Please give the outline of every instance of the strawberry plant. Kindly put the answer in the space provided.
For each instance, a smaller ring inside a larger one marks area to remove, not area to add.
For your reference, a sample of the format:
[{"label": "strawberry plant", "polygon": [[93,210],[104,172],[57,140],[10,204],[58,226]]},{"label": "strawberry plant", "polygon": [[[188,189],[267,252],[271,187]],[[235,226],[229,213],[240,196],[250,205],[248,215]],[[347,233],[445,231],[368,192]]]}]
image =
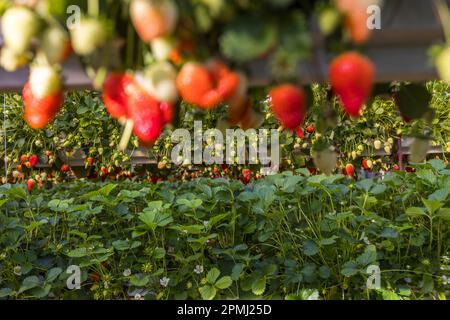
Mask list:
[{"label": "strawberry plant", "polygon": [[[28,183],[28,194],[25,185],[4,185],[0,187],[1,275],[0,294],[2,299],[18,298],[169,299],[267,298],[296,299],[312,289],[316,299],[443,299],[448,293],[448,285],[443,279],[448,276],[449,261],[449,168],[441,161],[433,160],[426,164],[414,166],[416,173],[397,172],[382,179],[363,179],[356,182],[341,175],[313,176],[303,169],[276,175],[247,184],[223,179],[200,178],[189,182],[162,182],[157,184],[129,182],[100,184],[83,181],[59,185],[50,190],[37,192],[31,179]],[[81,267],[82,289],[71,291],[66,288],[67,267],[75,264]],[[381,269],[381,288],[367,289],[368,267],[374,265]]]}]

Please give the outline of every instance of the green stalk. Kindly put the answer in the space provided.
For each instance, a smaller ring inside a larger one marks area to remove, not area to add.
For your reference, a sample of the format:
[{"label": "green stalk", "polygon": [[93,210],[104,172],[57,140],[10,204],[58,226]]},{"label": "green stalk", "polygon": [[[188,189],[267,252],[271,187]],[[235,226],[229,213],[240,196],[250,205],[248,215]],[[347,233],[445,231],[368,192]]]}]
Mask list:
[{"label": "green stalk", "polygon": [[130,119],[129,118],[126,122],[123,134],[121,140],[119,144],[119,151],[125,151],[128,145],[129,141],[131,137],[132,132],[134,125],[134,121]]},{"label": "green stalk", "polygon": [[443,0],[434,0],[434,3],[439,15],[443,29],[447,43],[450,43],[450,10],[445,1]]},{"label": "green stalk", "polygon": [[88,14],[93,17],[98,17],[99,15],[100,10],[99,7],[99,0],[88,0]]}]

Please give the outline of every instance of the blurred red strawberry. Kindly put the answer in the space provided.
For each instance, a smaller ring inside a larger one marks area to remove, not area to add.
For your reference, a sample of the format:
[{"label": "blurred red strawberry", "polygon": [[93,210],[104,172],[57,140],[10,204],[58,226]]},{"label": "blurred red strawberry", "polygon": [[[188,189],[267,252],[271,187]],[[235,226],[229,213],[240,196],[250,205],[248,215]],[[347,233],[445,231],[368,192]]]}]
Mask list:
[{"label": "blurred red strawberry", "polygon": [[103,99],[106,109],[111,116],[119,120],[123,119],[127,117],[127,99],[125,89],[128,84],[132,83],[133,79],[131,75],[124,73],[113,72],[107,77],[105,82],[103,86]]},{"label": "blurred red strawberry", "polygon": [[334,91],[340,99],[346,112],[353,117],[359,116],[361,108],[368,99],[372,91],[375,73],[375,68],[371,61],[368,59],[355,52],[349,52],[343,54],[331,61],[329,77]]},{"label": "blurred red strawberry", "polygon": [[299,127],[301,128],[297,129],[296,133],[297,135],[300,139],[304,139],[305,137],[305,136],[303,128]]},{"label": "blurred red strawberry", "polygon": [[37,155],[32,155],[29,157],[29,161],[31,168],[32,168],[36,167],[37,163],[38,163],[39,159]]},{"label": "blurred red strawberry", "polygon": [[132,82],[127,85],[125,89],[127,101],[127,109],[128,117],[134,121],[133,130],[134,134],[145,144],[150,145],[154,143],[159,137],[164,127],[160,103],[151,96],[141,87],[136,82]]},{"label": "blurred red strawberry", "polygon": [[27,182],[27,189],[30,193],[34,188],[36,183],[34,179],[29,179]]},{"label": "blurred red strawberry", "polygon": [[231,72],[222,62],[214,61],[205,66],[194,63],[188,63],[184,65],[177,77],[176,84],[181,96],[186,102],[194,104],[204,109],[212,109],[222,102],[226,101],[233,96],[239,85],[240,78],[237,73]]},{"label": "blurred red strawberry", "polygon": [[275,87],[271,90],[269,94],[271,101],[271,108],[275,116],[279,121],[281,125],[290,130],[294,130],[302,124],[304,120],[306,112],[306,95],[302,89],[290,84],[286,84]]},{"label": "blurred red strawberry", "polygon": [[345,168],[345,171],[347,175],[352,177],[354,174],[354,168],[353,164],[347,164]]},{"label": "blurred red strawberry", "polygon": [[25,109],[24,114],[24,118],[30,127],[37,130],[42,129],[50,123],[54,118],[59,111],[62,105],[64,97],[64,94],[62,90],[58,91],[56,94],[39,99],[35,97],[31,91],[29,82],[24,86],[23,93],[23,100]]},{"label": "blurred red strawberry", "polygon": [[173,0],[132,0],[130,7],[130,13],[131,19],[136,30],[141,39],[145,42],[149,42],[156,38],[164,36],[170,33],[175,29],[178,17],[178,9]]},{"label": "blurred red strawberry", "polygon": [[86,161],[88,162],[86,163],[90,166],[93,166],[95,162],[95,159],[92,157],[88,157]]},{"label": "blurred red strawberry", "polygon": [[166,102],[162,102],[161,104],[160,102],[160,108],[162,115],[162,121],[163,125],[169,124],[172,123],[174,115],[174,109],[172,105]]}]

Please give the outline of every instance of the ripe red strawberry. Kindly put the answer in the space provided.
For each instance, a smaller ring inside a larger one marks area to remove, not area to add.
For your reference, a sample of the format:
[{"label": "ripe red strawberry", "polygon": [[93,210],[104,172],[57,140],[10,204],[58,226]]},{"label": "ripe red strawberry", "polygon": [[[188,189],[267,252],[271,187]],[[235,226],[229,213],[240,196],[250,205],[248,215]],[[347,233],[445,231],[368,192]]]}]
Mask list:
[{"label": "ripe red strawberry", "polygon": [[305,137],[305,135],[303,130],[300,126],[299,130],[298,128],[296,132],[297,136],[301,139],[304,139]]},{"label": "ripe red strawberry", "polygon": [[64,94],[62,90],[58,91],[56,94],[44,97],[45,98],[38,98],[34,96],[31,90],[29,81],[24,87],[22,96],[25,108],[24,117],[25,120],[31,128],[36,129],[41,129],[43,128],[52,121],[60,109],[62,105],[64,97]]},{"label": "ripe red strawberry", "polygon": [[367,41],[371,34],[371,30],[367,26],[367,21],[368,17],[367,10],[368,6],[372,4],[377,4],[378,0],[336,0],[335,2],[337,7],[345,16],[345,24],[350,34],[351,40],[356,44],[361,44]]},{"label": "ripe red strawberry", "polygon": [[250,176],[243,176],[241,179],[241,180],[244,185],[246,185],[250,182],[251,178]]},{"label": "ripe red strawberry", "polygon": [[399,171],[400,169],[401,168],[397,165],[394,165],[393,168],[394,171]]},{"label": "ripe red strawberry", "polygon": [[178,9],[175,3],[171,0],[132,0],[130,7],[130,13],[131,19],[136,30],[141,39],[145,42],[149,42],[154,39],[171,33],[175,29],[178,17]]},{"label": "ripe red strawberry", "polygon": [[373,168],[373,164],[372,160],[368,159],[363,159],[362,161],[362,165],[365,170],[369,170]]},{"label": "ripe red strawberry", "polygon": [[350,36],[352,40],[355,44],[361,44],[367,41],[371,34],[371,30],[367,26],[367,22],[368,16],[366,12],[366,8],[364,7],[357,10],[351,11],[348,15],[346,19],[346,26],[350,32]]},{"label": "ripe red strawberry", "polygon": [[306,130],[309,134],[312,134],[314,131],[315,130],[313,126],[311,125],[309,125]]},{"label": "ripe red strawberry", "polygon": [[251,171],[250,169],[243,169],[242,171],[242,175],[245,177],[250,177],[252,172]]},{"label": "ripe red strawberry", "polygon": [[86,161],[88,162],[86,163],[90,166],[93,166],[95,162],[95,159],[92,157],[88,157]]},{"label": "ripe red strawberry", "polygon": [[70,171],[70,166],[66,164],[62,166],[60,170],[61,170],[61,172],[65,173]]},{"label": "ripe red strawberry", "polygon": [[23,154],[20,158],[20,162],[23,164],[28,161],[28,156],[24,154],[24,156]]},{"label": "ripe red strawberry", "polygon": [[284,127],[291,130],[294,130],[300,126],[304,121],[306,110],[306,95],[302,89],[290,84],[284,84],[272,89],[269,94],[271,101],[271,107],[275,116]]},{"label": "ripe red strawberry", "polygon": [[134,121],[133,130],[134,134],[145,144],[152,144],[157,140],[161,133],[163,128],[163,120],[159,102],[151,96],[141,87],[135,82],[134,82],[127,85],[125,90],[127,98],[128,117]]},{"label": "ripe red strawberry", "polygon": [[111,116],[119,120],[127,117],[127,99],[125,89],[127,85],[133,82],[132,76],[125,73],[120,73],[112,72],[107,78],[104,84],[103,89],[103,101],[105,105],[106,109]]},{"label": "ripe red strawberry", "polygon": [[353,176],[354,174],[354,168],[353,164],[347,164],[345,168],[346,174],[349,176]]},{"label": "ripe red strawberry", "polygon": [[177,77],[176,84],[182,98],[189,103],[195,104],[204,109],[211,109],[215,107],[220,103],[229,100],[238,88],[240,79],[238,74],[230,71],[226,66],[219,62],[212,62],[207,67],[199,64],[191,63],[184,65]]},{"label": "ripe red strawberry", "polygon": [[27,189],[30,193],[34,188],[36,183],[34,179],[30,179],[28,180],[27,181]]},{"label": "ripe red strawberry", "polygon": [[349,52],[341,55],[333,60],[330,66],[330,72],[329,76],[334,91],[339,97],[343,105],[346,112],[350,115],[355,117],[359,116],[362,107],[369,97],[372,91],[375,73],[375,68],[371,61],[368,59],[355,52]]},{"label": "ripe red strawberry", "polygon": [[37,155],[32,155],[29,157],[29,161],[30,165],[32,168],[36,167],[37,163],[38,163],[39,159]]},{"label": "ripe red strawberry", "polygon": [[152,175],[150,178],[150,181],[154,184],[156,184],[158,181],[158,177],[156,175]]},{"label": "ripe red strawberry", "polygon": [[173,121],[174,113],[174,109],[172,105],[168,103],[164,102],[160,103],[160,108],[162,115],[162,121],[163,125],[165,125],[170,123]]}]

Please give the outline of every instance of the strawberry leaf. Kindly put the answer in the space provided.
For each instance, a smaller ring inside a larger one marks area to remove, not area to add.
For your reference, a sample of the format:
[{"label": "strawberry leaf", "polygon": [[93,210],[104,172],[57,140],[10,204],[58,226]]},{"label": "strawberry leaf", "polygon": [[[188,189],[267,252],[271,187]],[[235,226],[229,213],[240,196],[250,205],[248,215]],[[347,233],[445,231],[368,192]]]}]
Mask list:
[{"label": "strawberry leaf", "polygon": [[234,22],[229,24],[219,41],[220,41],[221,51],[228,58],[240,62],[248,61],[258,57],[269,51],[271,47],[275,45],[276,41],[276,29],[274,24],[268,22],[261,17],[257,17],[239,16]]},{"label": "strawberry leaf", "polygon": [[422,118],[425,114],[431,110],[429,106],[431,98],[431,95],[428,91],[425,86],[416,84],[407,84],[401,86],[398,92],[398,96],[397,103],[400,110],[403,116],[406,116],[411,119],[418,119]]}]

